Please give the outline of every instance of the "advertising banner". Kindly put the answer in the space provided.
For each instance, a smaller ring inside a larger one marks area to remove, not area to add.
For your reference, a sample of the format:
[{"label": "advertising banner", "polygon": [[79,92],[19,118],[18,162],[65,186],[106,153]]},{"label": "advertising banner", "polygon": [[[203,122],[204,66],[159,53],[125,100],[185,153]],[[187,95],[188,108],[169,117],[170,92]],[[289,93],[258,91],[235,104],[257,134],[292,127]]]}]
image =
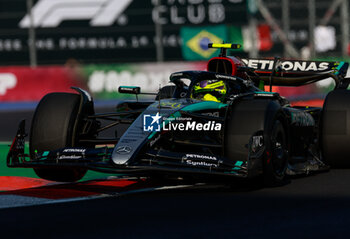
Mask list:
[{"label": "advertising banner", "polygon": [[84,77],[87,81],[88,88],[92,95],[97,99],[107,99],[126,98],[131,97],[136,98],[133,95],[119,94],[118,91],[119,86],[141,86],[141,92],[158,92],[159,88],[169,84],[169,77],[171,73],[179,71],[192,70],[206,70],[206,62],[193,62],[189,63],[179,62],[173,62],[171,63],[163,63],[133,64],[84,65],[82,69]]},{"label": "advertising banner", "polygon": [[53,92],[76,92],[69,88],[75,86],[80,87],[89,92],[96,100],[130,98],[135,98],[135,95],[119,94],[118,91],[119,86],[140,86],[142,92],[149,92],[153,93],[158,92],[159,88],[169,84],[169,78],[170,74],[177,71],[192,70],[206,70],[206,62],[193,62],[189,64],[181,62],[173,62],[172,63],[122,64],[80,65],[38,67],[34,68],[17,66],[13,67],[0,67],[0,102],[29,101],[39,101],[45,94]]},{"label": "advertising banner", "polygon": [[[157,61],[156,52],[157,40],[156,25],[161,30],[164,58],[168,61],[179,61],[183,60],[181,49],[180,27],[194,25],[198,26],[207,25],[215,25],[228,23],[243,24],[247,22],[246,5],[245,0],[137,0],[33,0],[32,15],[36,37],[35,44],[37,51],[39,65],[44,64],[63,64],[69,59],[75,59],[85,63],[132,62],[153,62]],[[1,18],[0,25],[0,65],[29,64],[28,32],[31,26],[30,16],[28,12],[26,0],[1,0],[0,11]]]},{"label": "advertising banner", "polygon": [[86,88],[82,79],[70,68],[58,66],[51,66],[49,67],[41,67],[33,69],[29,67],[0,67],[0,102],[19,101],[39,101],[45,94],[53,92],[75,92],[69,88],[75,86]]},{"label": "advertising banner", "polygon": [[[75,85],[86,90],[97,100],[126,99],[124,98],[134,99],[135,95],[122,94],[118,93],[119,86],[141,86],[141,92],[152,93],[158,92],[161,87],[169,84],[169,78],[172,73],[180,71],[193,70],[206,70],[207,65],[207,61],[196,61],[194,62],[149,63],[144,64],[140,63],[126,64],[97,64],[77,65],[73,64],[64,66],[52,66],[32,68],[28,67],[0,67],[0,102],[27,101],[39,101],[46,94],[52,92],[76,92],[69,88]],[[273,87],[273,91],[278,92],[282,95],[293,101],[324,97],[334,84],[330,78],[316,83],[300,87]],[[153,96],[148,96],[149,99],[155,97]],[[146,98],[140,95],[139,98]],[[266,90],[269,90],[267,86]]]}]

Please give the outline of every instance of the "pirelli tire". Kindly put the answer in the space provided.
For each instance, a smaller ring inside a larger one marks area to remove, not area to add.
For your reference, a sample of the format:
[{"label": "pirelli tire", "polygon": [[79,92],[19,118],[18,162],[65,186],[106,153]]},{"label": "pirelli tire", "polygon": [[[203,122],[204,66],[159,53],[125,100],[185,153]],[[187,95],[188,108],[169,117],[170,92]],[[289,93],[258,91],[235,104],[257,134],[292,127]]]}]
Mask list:
[{"label": "pirelli tire", "polygon": [[350,90],[336,90],[329,93],[325,99],[321,117],[321,142],[323,161],[327,164],[334,168],[350,168],[350,157],[349,159],[350,151]]},{"label": "pirelli tire", "polygon": [[260,131],[263,136],[265,151],[261,158],[260,165],[250,165],[248,175],[258,175],[262,169],[262,175],[264,186],[278,186],[286,183],[286,171],[288,164],[288,140],[287,121],[279,103],[273,100],[265,99],[255,99],[253,100],[244,100],[234,105],[231,110],[227,118],[225,129],[225,156],[233,160],[247,161],[249,153],[249,149],[248,145],[253,135]]},{"label": "pirelli tire", "polygon": [[[77,147],[79,128],[82,116],[89,111],[94,111],[89,107],[80,107],[81,101],[81,95],[70,93],[51,93],[46,95],[45,95],[39,103],[34,114],[31,127],[29,147],[31,158],[33,158],[37,152],[41,152],[45,151],[54,150],[65,147]],[[58,167],[40,168],[34,168],[35,173],[41,178],[48,180],[66,182],[72,182],[80,180],[85,175],[87,171],[86,169],[76,168]],[[86,112],[79,112],[79,109]]]}]

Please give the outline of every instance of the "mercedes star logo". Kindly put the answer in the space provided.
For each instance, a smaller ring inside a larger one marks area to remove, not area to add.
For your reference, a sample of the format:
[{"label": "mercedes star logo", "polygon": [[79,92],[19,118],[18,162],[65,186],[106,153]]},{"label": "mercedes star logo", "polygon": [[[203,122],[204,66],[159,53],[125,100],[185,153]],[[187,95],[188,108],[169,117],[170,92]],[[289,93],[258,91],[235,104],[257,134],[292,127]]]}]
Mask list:
[{"label": "mercedes star logo", "polygon": [[121,146],[117,148],[116,151],[118,154],[128,154],[132,151],[131,147],[127,146]]}]

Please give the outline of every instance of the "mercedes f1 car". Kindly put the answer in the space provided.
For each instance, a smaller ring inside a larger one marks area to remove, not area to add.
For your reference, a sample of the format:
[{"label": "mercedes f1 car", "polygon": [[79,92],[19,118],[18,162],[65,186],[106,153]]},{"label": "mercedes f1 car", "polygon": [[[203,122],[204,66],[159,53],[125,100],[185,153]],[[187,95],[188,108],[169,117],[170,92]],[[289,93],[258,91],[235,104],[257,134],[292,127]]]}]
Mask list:
[{"label": "mercedes f1 car", "polygon": [[[75,181],[81,179],[88,170],[119,174],[150,176],[154,175],[201,176],[207,178],[218,176],[226,178],[233,177],[247,178],[262,177],[267,185],[279,183],[289,174],[307,174],[314,171],[326,170],[330,167],[346,167],[350,165],[348,157],[350,153],[350,130],[348,118],[350,114],[350,93],[347,89],[350,82],[346,75],[349,63],[341,62],[325,62],[269,59],[239,59],[226,54],[227,49],[240,47],[234,44],[210,44],[210,47],[222,49],[220,55],[208,61],[207,71],[187,71],[173,73],[170,77],[171,85],[163,87],[156,95],[156,99],[151,102],[132,100],[120,102],[114,112],[96,114],[92,97],[83,89],[73,88],[79,93],[49,93],[39,102],[32,120],[29,138],[29,153],[24,152],[26,135],[24,120],[20,125],[7,157],[7,166],[12,167],[26,167],[33,168],[38,176],[45,179],[59,181]],[[294,107],[283,97],[277,93],[263,90],[274,85],[296,87],[322,80],[331,77],[335,83],[335,89],[328,94],[322,107]],[[100,132],[122,124],[130,125],[120,137],[103,138],[99,136]],[[138,95],[142,93],[140,87],[121,86],[118,92]]]}]

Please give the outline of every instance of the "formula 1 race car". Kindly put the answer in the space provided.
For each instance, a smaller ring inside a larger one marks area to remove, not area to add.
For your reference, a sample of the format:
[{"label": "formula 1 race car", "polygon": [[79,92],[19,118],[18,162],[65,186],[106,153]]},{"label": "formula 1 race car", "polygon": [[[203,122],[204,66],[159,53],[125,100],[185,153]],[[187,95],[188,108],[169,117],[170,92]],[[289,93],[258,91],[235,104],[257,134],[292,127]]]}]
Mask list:
[{"label": "formula 1 race car", "polygon": [[[330,167],[350,167],[349,154],[350,130],[348,117],[350,113],[350,93],[347,89],[350,82],[346,75],[349,63],[341,62],[325,62],[289,60],[241,59],[226,55],[227,49],[238,48],[236,44],[209,44],[209,47],[221,49],[220,56],[212,58],[208,63],[207,71],[186,71],[173,73],[170,77],[171,84],[160,89],[154,101],[124,101],[117,104],[115,112],[95,114],[92,96],[82,89],[74,88],[78,93],[52,93],[45,96],[38,105],[32,121],[29,140],[29,154],[25,154],[25,122],[21,122],[16,136],[8,153],[7,162],[8,167],[26,167],[33,168],[38,176],[45,179],[59,181],[76,181],[82,178],[88,169],[109,173],[146,176],[160,175],[195,176],[201,178],[222,177],[226,179],[230,177],[251,178],[262,176],[266,185],[275,185],[281,183],[287,174],[308,174],[309,172],[326,170]],[[311,107],[292,107],[286,99],[277,93],[264,91],[262,86],[300,86],[322,80],[331,77],[335,83],[335,89],[327,95],[323,108]],[[98,133],[121,124],[130,125],[121,137],[100,138]],[[139,86],[120,86],[118,92],[137,95],[142,94]]]}]

